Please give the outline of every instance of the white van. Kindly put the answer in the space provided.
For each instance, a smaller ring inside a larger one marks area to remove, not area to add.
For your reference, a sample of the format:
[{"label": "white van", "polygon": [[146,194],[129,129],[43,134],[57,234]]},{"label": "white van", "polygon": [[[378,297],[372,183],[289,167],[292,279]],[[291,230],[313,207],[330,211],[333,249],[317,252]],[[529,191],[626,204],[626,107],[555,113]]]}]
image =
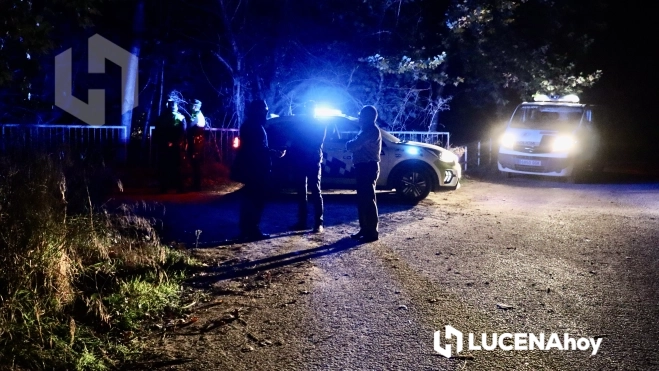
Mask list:
[{"label": "white van", "polygon": [[518,105],[508,123],[501,139],[498,155],[498,170],[509,175],[516,173],[560,177],[573,181],[581,178],[587,170],[596,170],[599,149],[600,135],[594,123],[593,111],[595,106],[580,103],[577,95],[558,96],[536,95],[533,102],[525,102]]}]

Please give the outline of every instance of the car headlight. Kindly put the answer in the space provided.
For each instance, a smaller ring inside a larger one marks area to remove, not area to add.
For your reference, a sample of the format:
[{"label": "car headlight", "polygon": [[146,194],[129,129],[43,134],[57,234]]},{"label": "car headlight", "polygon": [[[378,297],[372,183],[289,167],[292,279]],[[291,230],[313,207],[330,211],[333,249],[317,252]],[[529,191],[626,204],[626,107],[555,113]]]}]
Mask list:
[{"label": "car headlight", "polygon": [[566,152],[571,150],[576,146],[576,141],[574,137],[570,135],[560,135],[555,138],[552,147],[552,152]]},{"label": "car headlight", "polygon": [[457,163],[458,161],[458,157],[454,154],[451,152],[446,151],[442,151],[438,153],[439,160],[443,162],[450,163]]},{"label": "car headlight", "polygon": [[502,147],[512,149],[516,141],[516,137],[514,134],[510,133],[505,133],[501,138],[500,143]]}]

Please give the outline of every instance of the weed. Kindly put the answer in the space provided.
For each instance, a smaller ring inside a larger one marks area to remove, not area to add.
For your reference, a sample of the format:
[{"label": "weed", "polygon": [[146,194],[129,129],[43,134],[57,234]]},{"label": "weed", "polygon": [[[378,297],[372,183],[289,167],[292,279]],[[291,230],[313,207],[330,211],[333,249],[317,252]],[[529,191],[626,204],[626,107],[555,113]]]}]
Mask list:
[{"label": "weed", "polygon": [[176,311],[180,306],[181,282],[186,266],[198,264],[183,251],[175,251],[162,246],[150,222],[135,215],[130,207],[124,206],[112,211],[96,207],[89,186],[87,165],[73,162],[65,157],[31,155],[20,158],[0,157],[0,264],[3,268],[0,272],[0,368],[7,366],[31,369],[58,369],[101,370],[115,368],[139,355],[140,345],[133,334],[141,330],[145,321],[156,319],[166,311]]}]

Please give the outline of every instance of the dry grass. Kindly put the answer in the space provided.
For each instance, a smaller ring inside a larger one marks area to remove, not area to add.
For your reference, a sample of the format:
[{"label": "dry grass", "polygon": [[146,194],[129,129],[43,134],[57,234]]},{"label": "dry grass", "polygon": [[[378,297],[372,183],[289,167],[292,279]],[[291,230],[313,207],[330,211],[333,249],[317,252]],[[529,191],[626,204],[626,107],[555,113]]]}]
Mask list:
[{"label": "dry grass", "polygon": [[178,306],[179,283],[169,268],[186,257],[179,252],[175,254],[161,245],[150,222],[133,214],[131,209],[125,206],[111,212],[93,206],[89,176],[96,173],[90,165],[35,155],[18,160],[7,157],[0,158],[0,282],[0,367],[22,367],[30,369],[102,369],[115,366],[132,357],[139,348],[138,344],[124,341],[122,331],[140,328],[142,319],[155,317],[166,308]]}]

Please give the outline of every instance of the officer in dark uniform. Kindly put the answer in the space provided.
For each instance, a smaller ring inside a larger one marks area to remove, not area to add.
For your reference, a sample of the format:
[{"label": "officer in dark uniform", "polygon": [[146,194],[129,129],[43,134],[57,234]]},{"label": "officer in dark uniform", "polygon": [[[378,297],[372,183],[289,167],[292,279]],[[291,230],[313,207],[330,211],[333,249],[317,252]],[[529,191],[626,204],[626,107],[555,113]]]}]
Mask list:
[{"label": "officer in dark uniform", "polygon": [[357,204],[360,229],[358,233],[351,235],[352,238],[364,242],[370,242],[378,240],[378,213],[375,189],[380,170],[379,166],[382,143],[381,133],[376,124],[378,114],[375,106],[364,106],[360,113],[359,119],[361,130],[354,139],[346,143],[346,149],[353,152],[353,161],[355,165],[357,196]]},{"label": "officer in dark uniform", "polygon": [[196,99],[195,98],[190,115],[190,124],[188,130],[188,153],[193,175],[193,189],[200,192],[202,183],[202,169],[204,158],[206,121],[204,116],[200,109],[202,104],[200,100]]},{"label": "officer in dark uniform", "polygon": [[321,192],[321,169],[323,144],[326,134],[326,125],[314,118],[315,102],[310,101],[305,104],[304,111],[298,115],[300,119],[292,129],[291,136],[291,143],[288,154],[293,168],[293,174],[298,200],[298,222],[292,226],[293,230],[302,230],[307,228],[308,202],[308,190],[311,190],[311,200],[314,206],[314,222],[313,233],[323,233],[323,200]]},{"label": "officer in dark uniform", "polygon": [[241,174],[240,178],[243,183],[239,225],[240,229],[240,239],[251,241],[269,238],[268,234],[262,233],[259,226],[266,200],[268,190],[267,186],[271,168],[271,155],[282,157],[286,152],[269,149],[267,135],[264,127],[268,110],[268,106],[264,100],[254,100],[247,105],[246,118],[240,128],[241,146],[235,160],[237,169]]},{"label": "officer in dark uniform", "polygon": [[182,114],[178,112],[178,104],[174,101],[170,99],[167,103],[167,109],[157,120],[154,131],[154,139],[158,156],[158,168],[160,188],[160,192],[164,193],[174,186],[179,193],[184,192],[181,170],[182,161],[186,138],[185,137],[187,125],[186,119]]}]

